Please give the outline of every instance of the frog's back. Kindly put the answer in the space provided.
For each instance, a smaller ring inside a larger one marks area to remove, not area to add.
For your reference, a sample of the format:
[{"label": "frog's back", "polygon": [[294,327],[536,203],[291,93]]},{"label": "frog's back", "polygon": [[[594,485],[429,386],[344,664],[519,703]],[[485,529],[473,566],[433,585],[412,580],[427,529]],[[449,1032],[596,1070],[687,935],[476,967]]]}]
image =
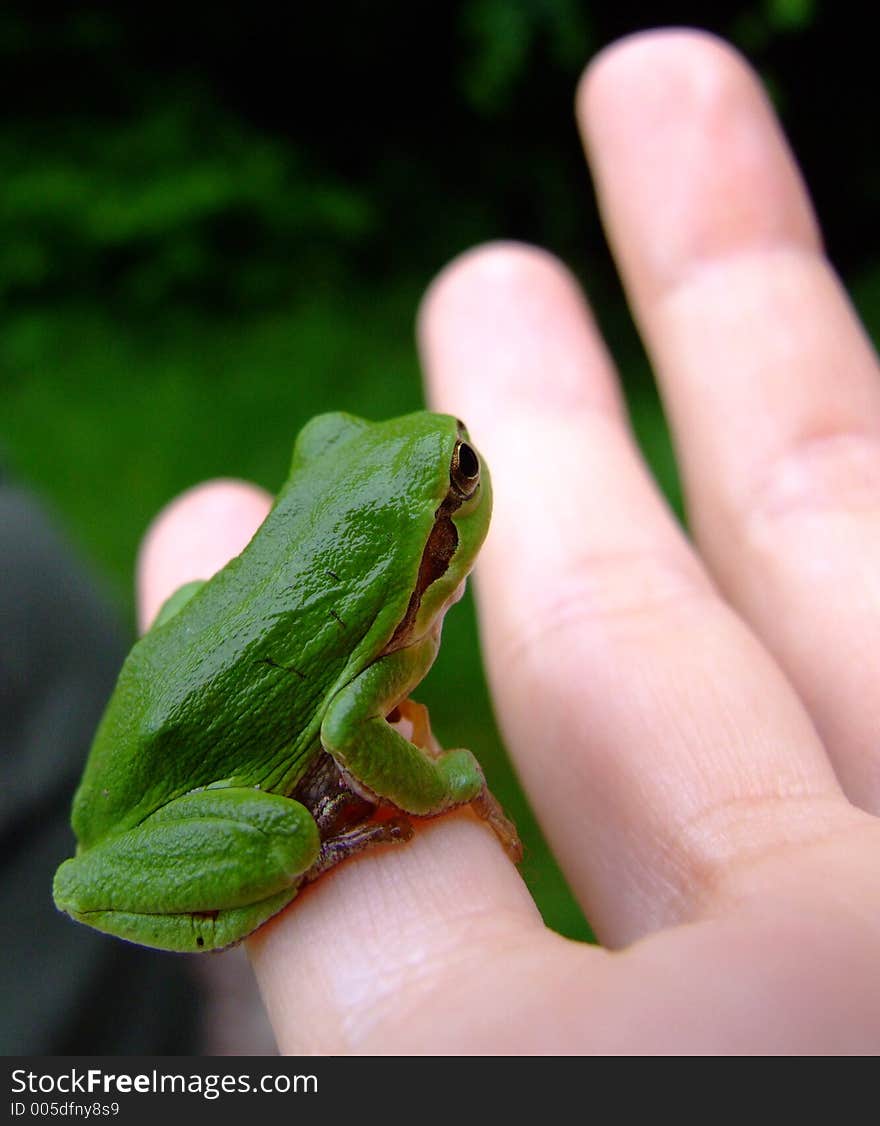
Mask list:
[{"label": "frog's back", "polygon": [[326,701],[340,684],[358,673],[386,645],[405,610],[444,484],[435,471],[454,441],[454,420],[424,413],[375,425],[345,416],[320,416],[298,438],[291,476],[252,542],[166,623],[149,632],[130,652],[96,736],[74,808],[74,828],[82,846],[131,827],[168,801],[195,788],[225,781],[286,792],[305,768],[315,747]]}]

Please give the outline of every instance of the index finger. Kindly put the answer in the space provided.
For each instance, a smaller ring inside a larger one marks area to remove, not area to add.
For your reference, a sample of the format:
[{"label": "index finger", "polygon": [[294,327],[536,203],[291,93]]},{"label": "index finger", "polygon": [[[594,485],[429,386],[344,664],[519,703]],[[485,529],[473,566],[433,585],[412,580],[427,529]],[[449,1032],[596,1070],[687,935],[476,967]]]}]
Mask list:
[{"label": "index finger", "polygon": [[435,402],[465,418],[494,475],[495,514],[482,556],[479,591],[489,676],[508,744],[547,836],[600,939],[618,946],[667,924],[693,918],[720,896],[726,874],[784,841],[803,840],[849,810],[803,706],[769,655],[722,600],[664,504],[637,451],[620,406],[609,360],[573,279],[548,253],[503,243],[471,251],[445,270],[423,306],[421,344]]}]

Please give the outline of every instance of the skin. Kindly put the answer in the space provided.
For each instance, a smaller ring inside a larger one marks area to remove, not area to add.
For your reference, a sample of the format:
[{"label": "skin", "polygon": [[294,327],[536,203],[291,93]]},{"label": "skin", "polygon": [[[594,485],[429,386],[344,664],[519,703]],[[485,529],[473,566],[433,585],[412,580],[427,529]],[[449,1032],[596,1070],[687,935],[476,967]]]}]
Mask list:
[{"label": "skin", "polygon": [[[605,50],[590,66],[578,91],[577,111],[605,224],[670,417],[687,495],[692,543],[676,527],[635,448],[612,367],[581,294],[566,269],[543,251],[516,245],[483,246],[453,263],[434,283],[419,314],[419,337],[433,404],[466,418],[494,472],[495,516],[478,571],[478,595],[488,671],[508,744],[531,800],[603,947],[585,948],[547,932],[514,868],[490,833],[466,812],[435,821],[405,849],[372,852],[332,873],[247,943],[281,1049],[288,1052],[877,1052],[880,1042],[880,692],[880,382],[875,357],[822,250],[804,186],[755,74],[728,46],[698,32],[668,31],[640,35]],[[266,498],[247,486],[212,483],[162,514],[145,544],[139,578],[145,622],[171,587],[191,575],[191,560],[218,564],[259,519]]]}]

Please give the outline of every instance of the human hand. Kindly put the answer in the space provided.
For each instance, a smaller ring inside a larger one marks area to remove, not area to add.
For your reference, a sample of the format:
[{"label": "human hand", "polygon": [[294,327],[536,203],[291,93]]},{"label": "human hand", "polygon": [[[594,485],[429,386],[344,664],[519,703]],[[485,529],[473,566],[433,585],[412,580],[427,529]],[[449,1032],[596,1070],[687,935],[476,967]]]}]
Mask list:
[{"label": "human hand", "polygon": [[[370,852],[341,866],[247,942],[282,1051],[320,1053],[852,1052],[880,1050],[880,386],[875,358],[821,249],[809,204],[758,81],[727,47],[700,33],[644,34],[602,53],[582,82],[577,105],[609,237],[658,376],[677,445],[695,543],[690,545],[665,507],[635,447],[609,360],[571,276],[543,251],[505,245],[477,249],[451,265],[432,286],[421,311],[420,338],[434,406],[463,416],[492,469],[496,498],[493,527],[479,563],[479,600],[489,674],[506,740],[545,831],[605,949],[574,944],[545,929],[523,883],[489,830],[465,811],[425,823],[407,848]],[[243,487],[215,485],[187,495],[155,527],[143,555],[142,600],[145,620],[173,587],[238,550],[265,512],[266,498]],[[213,509],[221,539],[197,543]]]}]

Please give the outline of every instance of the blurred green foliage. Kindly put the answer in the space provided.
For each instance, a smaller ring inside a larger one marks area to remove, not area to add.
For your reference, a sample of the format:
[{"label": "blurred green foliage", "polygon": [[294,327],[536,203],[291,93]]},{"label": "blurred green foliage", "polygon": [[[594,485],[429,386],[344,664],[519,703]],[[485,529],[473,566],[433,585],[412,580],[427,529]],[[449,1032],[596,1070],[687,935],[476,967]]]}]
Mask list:
[{"label": "blurred green foliage", "polygon": [[[457,0],[429,12],[394,0],[380,6],[349,2],[280,15],[255,7],[5,5],[0,15],[0,91],[6,111],[0,129],[1,454],[12,470],[43,493],[130,616],[132,568],[139,538],[154,512],[177,492],[208,475],[242,475],[273,489],[283,480],[295,431],[314,412],[337,407],[376,418],[415,408],[422,401],[411,328],[418,299],[431,276],[455,253],[479,240],[511,236],[547,245],[580,273],[621,369],[639,441],[674,506],[682,510],[671,447],[646,360],[635,336],[590,197],[571,109],[577,75],[591,54],[622,33],[670,21],[705,26],[731,37],[748,51],[771,86],[817,199],[833,259],[857,284],[861,312],[876,327],[880,297],[877,248],[880,171],[873,113],[864,113],[871,38],[853,34],[844,10],[813,0],[772,0],[706,5],[602,5],[574,0]],[[470,601],[448,620],[442,656],[419,696],[431,705],[439,735],[474,747],[502,799],[520,822],[527,847],[526,876],[548,921],[569,935],[586,936],[585,924],[542,840],[500,747],[480,670]]]}]

